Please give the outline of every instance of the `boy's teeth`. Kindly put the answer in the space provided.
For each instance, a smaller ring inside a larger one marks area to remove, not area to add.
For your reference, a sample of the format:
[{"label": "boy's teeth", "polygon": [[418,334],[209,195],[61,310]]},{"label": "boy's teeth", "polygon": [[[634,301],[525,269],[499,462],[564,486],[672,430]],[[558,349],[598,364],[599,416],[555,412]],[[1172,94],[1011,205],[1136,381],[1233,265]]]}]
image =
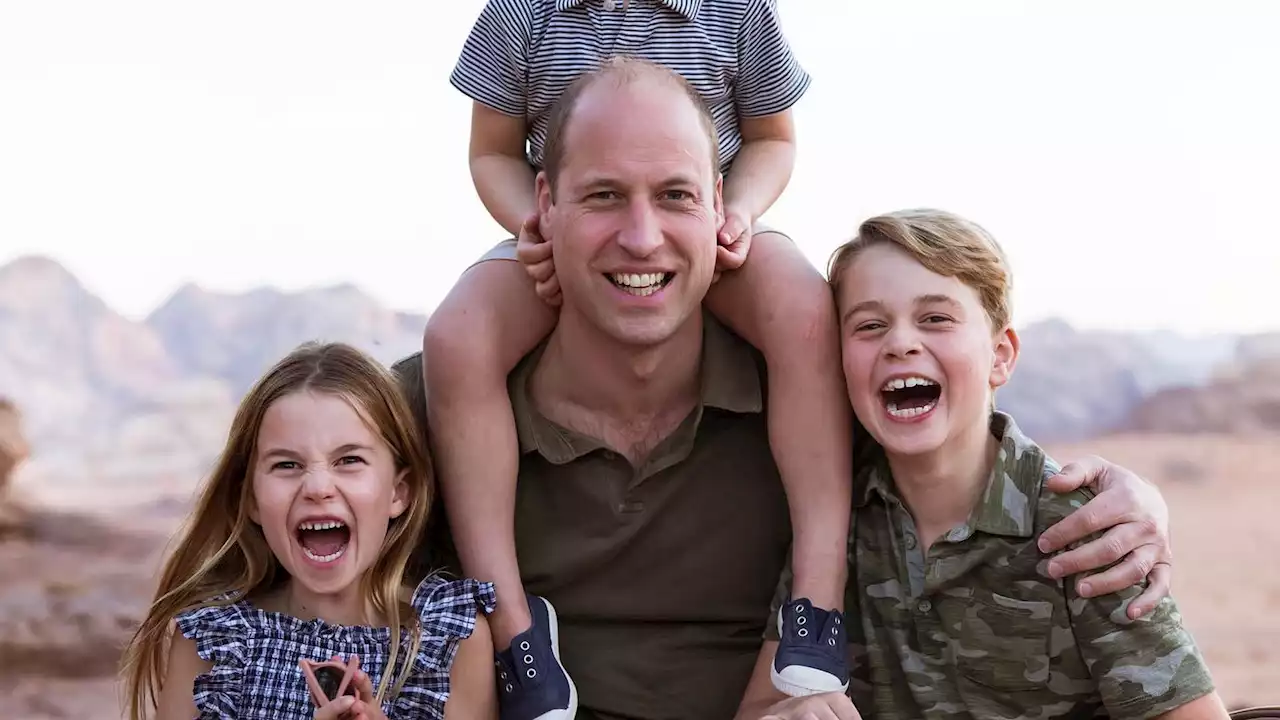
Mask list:
[{"label": "boy's teeth", "polygon": [[899,409],[896,402],[889,402],[887,405],[887,410],[891,416],[904,419],[914,417],[925,413],[933,409],[937,404],[937,400],[930,402],[926,405],[920,407]]},{"label": "boy's teeth", "polygon": [[321,530],[336,529],[346,527],[344,523],[337,521],[319,521],[317,522],[304,522],[299,525],[299,530]]},{"label": "boy's teeth", "polygon": [[936,383],[928,379],[920,377],[909,377],[907,378],[898,378],[887,381],[882,388],[883,391],[901,390],[908,387],[937,385]]}]

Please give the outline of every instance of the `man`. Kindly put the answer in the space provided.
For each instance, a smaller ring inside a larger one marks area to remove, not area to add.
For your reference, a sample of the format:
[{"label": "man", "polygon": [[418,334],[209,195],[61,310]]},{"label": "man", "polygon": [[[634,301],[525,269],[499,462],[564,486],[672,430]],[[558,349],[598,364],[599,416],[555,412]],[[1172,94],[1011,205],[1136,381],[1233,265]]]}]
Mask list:
[{"label": "man", "polygon": [[[556,330],[512,374],[509,385],[521,449],[515,537],[527,592],[548,599],[556,611],[542,619],[576,685],[581,718],[730,718],[738,707],[762,643],[773,594],[786,561],[791,530],[782,486],[769,447],[763,404],[764,363],[757,353],[702,312],[702,301],[716,275],[716,231],[723,218],[714,124],[698,97],[678,75],[642,60],[615,60],[574,84],[564,95],[550,131],[562,156],[536,179],[545,237],[551,242],[563,300]],[[1059,534],[1072,541],[1094,528],[1118,525],[1115,547],[1133,563],[1151,563],[1165,548],[1164,505],[1157,494],[1134,495],[1147,484],[1117,467],[1100,465],[1065,477],[1064,486],[1075,487],[1087,478],[1105,491]],[[500,665],[500,695],[536,689],[553,658],[530,654]],[[1075,553],[1073,570],[1108,565],[1096,546]],[[486,261],[515,260],[509,243],[486,256]],[[633,276],[659,275],[657,292]],[[567,698],[567,689],[558,685],[545,691]],[[1111,576],[1114,588],[1134,581]]]}]

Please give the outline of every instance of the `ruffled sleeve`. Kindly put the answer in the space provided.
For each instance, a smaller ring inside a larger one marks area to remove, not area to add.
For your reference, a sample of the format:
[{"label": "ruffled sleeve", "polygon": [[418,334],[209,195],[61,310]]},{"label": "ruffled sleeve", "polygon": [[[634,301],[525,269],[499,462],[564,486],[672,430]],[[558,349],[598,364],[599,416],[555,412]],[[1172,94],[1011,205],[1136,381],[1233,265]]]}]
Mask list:
[{"label": "ruffled sleeve", "polygon": [[245,640],[249,626],[244,607],[239,604],[206,606],[186,611],[177,615],[175,619],[179,631],[186,637],[195,641],[197,653],[200,658],[213,664],[212,671],[197,676],[194,681],[193,698],[200,713],[198,720],[233,720],[239,716],[240,694],[246,654]]},{"label": "ruffled sleeve", "polygon": [[471,636],[476,626],[477,613],[491,613],[497,603],[493,584],[469,579],[451,580],[434,574],[422,582],[415,590],[411,602],[418,611],[421,628],[421,641],[413,669],[393,707],[392,720],[403,718],[427,718],[443,720],[445,703],[450,692],[450,674],[460,641]]}]

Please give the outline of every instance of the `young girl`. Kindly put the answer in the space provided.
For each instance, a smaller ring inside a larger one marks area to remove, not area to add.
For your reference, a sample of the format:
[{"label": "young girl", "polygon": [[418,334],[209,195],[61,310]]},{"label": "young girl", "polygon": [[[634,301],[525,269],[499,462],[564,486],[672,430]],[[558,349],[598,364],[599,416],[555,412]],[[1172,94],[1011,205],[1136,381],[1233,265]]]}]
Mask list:
[{"label": "young girl", "polygon": [[[296,349],[267,373],[242,400],[221,457],[176,548],[164,566],[153,603],[125,655],[129,717],[166,719],[265,718],[332,720],[336,718],[485,718],[497,714],[488,628],[479,611],[491,611],[495,600],[491,584],[431,576],[416,585],[406,583],[405,571],[425,526],[433,496],[432,468],[420,430],[389,372],[350,346],[309,344]],[[318,707],[302,665],[334,659],[359,665],[347,683],[356,693]]]}]

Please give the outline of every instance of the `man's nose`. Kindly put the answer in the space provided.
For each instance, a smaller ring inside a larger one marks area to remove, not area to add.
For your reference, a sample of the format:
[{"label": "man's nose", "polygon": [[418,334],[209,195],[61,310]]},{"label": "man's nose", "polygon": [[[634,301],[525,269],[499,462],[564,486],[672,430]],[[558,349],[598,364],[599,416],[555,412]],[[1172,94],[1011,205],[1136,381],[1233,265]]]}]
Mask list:
[{"label": "man's nose", "polygon": [[664,243],[662,230],[657,213],[651,202],[647,198],[633,200],[628,207],[623,226],[618,234],[618,244],[630,255],[640,258],[648,257]]}]

